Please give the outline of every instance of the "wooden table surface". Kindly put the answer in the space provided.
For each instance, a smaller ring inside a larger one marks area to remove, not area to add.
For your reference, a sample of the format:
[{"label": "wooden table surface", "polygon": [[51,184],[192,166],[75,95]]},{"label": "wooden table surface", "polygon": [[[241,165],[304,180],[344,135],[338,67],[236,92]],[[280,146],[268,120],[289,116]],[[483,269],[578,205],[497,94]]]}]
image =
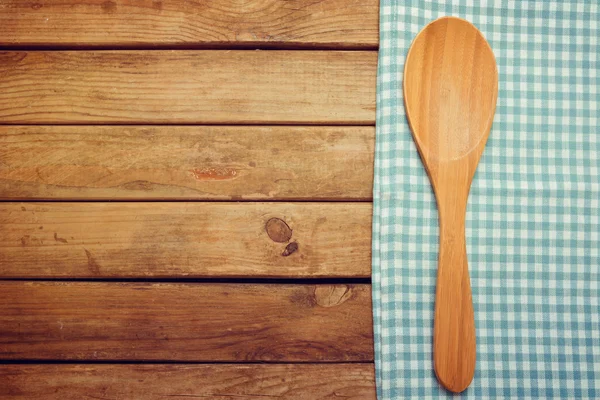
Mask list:
[{"label": "wooden table surface", "polygon": [[165,399],[169,398],[244,399],[375,399],[370,273],[372,196],[378,25],[378,0],[34,0],[1,0],[0,5],[0,333],[0,399]]}]

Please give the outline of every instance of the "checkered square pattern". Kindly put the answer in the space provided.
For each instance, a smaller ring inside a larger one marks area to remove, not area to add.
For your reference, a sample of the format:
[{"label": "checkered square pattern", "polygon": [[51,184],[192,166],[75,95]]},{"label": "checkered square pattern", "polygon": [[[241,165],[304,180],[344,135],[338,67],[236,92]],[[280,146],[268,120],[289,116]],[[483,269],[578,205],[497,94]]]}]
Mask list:
[{"label": "checkered square pattern", "polygon": [[380,10],[380,51],[378,71],[376,165],[375,170],[373,236],[373,288],[378,398],[383,399],[422,399],[454,397],[438,385],[432,366],[432,332],[438,249],[438,222],[434,196],[411,136],[405,116],[402,95],[404,61],[412,39],[429,21],[448,14],[469,20],[481,30],[495,52],[499,73],[499,97],[493,127],[472,186],[468,207],[466,235],[477,331],[477,366],[473,383],[461,396],[470,399],[600,399],[600,282],[599,231],[600,185],[598,144],[600,136],[600,13],[598,0],[562,1],[440,0],[402,1],[382,0]]}]

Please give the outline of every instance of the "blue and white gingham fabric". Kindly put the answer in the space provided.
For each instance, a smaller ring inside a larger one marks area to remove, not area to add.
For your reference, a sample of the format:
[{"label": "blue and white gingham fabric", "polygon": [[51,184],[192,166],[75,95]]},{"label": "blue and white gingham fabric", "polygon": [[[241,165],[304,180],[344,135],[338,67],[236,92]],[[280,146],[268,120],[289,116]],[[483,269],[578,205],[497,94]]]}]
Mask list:
[{"label": "blue and white gingham fabric", "polygon": [[473,183],[468,206],[466,236],[477,331],[477,362],[475,378],[462,397],[470,399],[600,399],[600,291],[599,222],[600,54],[599,1],[560,1],[440,0],[402,1],[382,0],[380,8],[380,51],[378,72],[376,165],[374,192],[373,251],[373,288],[378,398],[383,399],[424,399],[452,397],[436,382],[432,362],[433,313],[438,251],[438,226],[435,199],[406,122],[402,93],[402,78],[406,54],[414,36],[430,21],[446,14],[468,19],[482,31],[496,54],[499,74],[499,95],[493,127]]}]

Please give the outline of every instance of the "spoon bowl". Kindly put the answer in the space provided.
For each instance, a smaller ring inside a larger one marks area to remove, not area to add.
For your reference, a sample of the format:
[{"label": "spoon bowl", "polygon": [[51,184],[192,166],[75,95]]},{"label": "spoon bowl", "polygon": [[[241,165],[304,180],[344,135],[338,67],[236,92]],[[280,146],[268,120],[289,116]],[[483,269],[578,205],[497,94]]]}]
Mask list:
[{"label": "spoon bowl", "polygon": [[434,325],[434,369],[441,384],[452,392],[461,392],[467,388],[474,376],[476,357],[475,323],[467,261],[465,234],[465,220],[468,196],[472,180],[490,131],[495,110],[498,91],[498,74],[494,54],[480,31],[468,21],[452,17],[443,17],[427,25],[414,39],[406,59],[403,84],[406,113],[414,139],[435,193],[439,213],[440,239]]}]

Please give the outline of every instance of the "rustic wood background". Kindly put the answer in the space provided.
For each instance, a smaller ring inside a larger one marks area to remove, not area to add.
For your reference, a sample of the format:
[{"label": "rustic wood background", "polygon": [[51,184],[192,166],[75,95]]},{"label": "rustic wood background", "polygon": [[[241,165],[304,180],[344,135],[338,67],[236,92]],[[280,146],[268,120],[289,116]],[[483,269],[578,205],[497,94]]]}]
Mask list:
[{"label": "rustic wood background", "polygon": [[370,276],[372,195],[378,26],[378,0],[33,0],[1,0],[0,5],[0,381],[0,399],[150,399],[185,398],[236,399],[375,399]]}]

